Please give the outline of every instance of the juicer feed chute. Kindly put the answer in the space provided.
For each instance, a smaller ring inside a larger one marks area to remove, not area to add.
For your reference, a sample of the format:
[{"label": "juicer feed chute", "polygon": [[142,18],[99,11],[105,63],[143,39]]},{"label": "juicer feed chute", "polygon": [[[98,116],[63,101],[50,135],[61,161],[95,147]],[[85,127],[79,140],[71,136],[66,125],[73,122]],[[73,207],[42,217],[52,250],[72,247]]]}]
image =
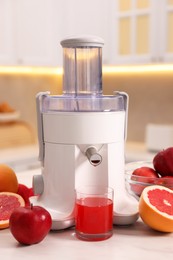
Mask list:
[{"label": "juicer feed chute", "polygon": [[[79,38],[69,38],[61,42],[63,49],[64,66],[63,81],[63,94],[58,96],[51,96],[49,92],[42,93],[38,93],[36,98],[37,106],[38,131],[39,149],[39,158],[42,163],[42,174],[33,177],[33,187],[36,193],[41,195],[37,198],[32,198],[34,204],[42,205],[50,212],[53,222],[52,229],[63,229],[74,225],[74,212],[75,190],[78,187],[88,185],[100,186],[104,185],[112,187],[115,195],[114,208],[114,224],[130,224],[137,220],[137,204],[126,194],[124,179],[124,145],[126,136],[127,120],[128,98],[127,93],[116,92],[112,95],[106,96],[102,94],[102,52],[103,40],[96,37],[81,37]],[[130,218],[121,218],[124,216],[130,216]]]}]

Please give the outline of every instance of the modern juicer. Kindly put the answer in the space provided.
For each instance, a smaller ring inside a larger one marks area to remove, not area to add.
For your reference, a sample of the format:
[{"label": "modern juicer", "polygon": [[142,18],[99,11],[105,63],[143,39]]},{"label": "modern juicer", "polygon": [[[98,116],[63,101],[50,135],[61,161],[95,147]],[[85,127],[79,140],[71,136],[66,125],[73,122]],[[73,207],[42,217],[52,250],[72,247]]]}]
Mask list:
[{"label": "modern juicer", "polygon": [[71,37],[60,42],[63,48],[63,62],[64,66],[63,79],[63,95],[51,96],[49,92],[38,93],[36,98],[37,108],[39,151],[39,158],[42,163],[42,173],[33,177],[33,186],[35,194],[40,196],[31,198],[33,203],[44,207],[50,212],[53,222],[52,229],[63,229],[74,225],[74,214],[75,188],[84,185],[92,185],[96,186],[106,185],[114,188],[114,224],[121,225],[134,223],[138,216],[136,202],[126,193],[124,179],[124,167],[125,161],[124,150],[127,125],[128,97],[126,93],[116,92],[111,95],[103,95],[102,90],[102,54],[103,40],[97,37],[92,36],[88,37]]}]

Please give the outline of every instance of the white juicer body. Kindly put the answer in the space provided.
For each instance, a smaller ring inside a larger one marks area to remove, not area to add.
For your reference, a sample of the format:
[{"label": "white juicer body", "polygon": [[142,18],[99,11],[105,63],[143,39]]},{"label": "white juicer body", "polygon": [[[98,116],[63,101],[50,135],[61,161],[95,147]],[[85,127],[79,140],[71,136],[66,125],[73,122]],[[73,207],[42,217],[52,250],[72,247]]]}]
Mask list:
[{"label": "white juicer body", "polygon": [[137,201],[133,202],[133,198],[129,198],[125,190],[124,171],[125,160],[124,155],[124,145],[126,137],[128,108],[128,94],[121,92],[114,92],[113,95],[103,95],[102,86],[102,49],[104,41],[98,37],[92,36],[83,36],[79,37],[71,37],[60,42],[63,48],[63,92],[61,96],[51,96],[49,92],[41,93],[37,94],[37,113],[38,129],[39,151],[39,158],[42,162],[42,174],[33,177],[33,185],[35,193],[40,195],[32,198],[33,204],[37,204],[47,208],[51,214],[53,222],[52,229],[62,229],[74,225],[75,189],[84,185],[94,185],[96,189],[102,185],[111,186],[114,190],[114,224],[130,224],[137,220]]},{"label": "white juicer body", "polygon": [[[33,186],[36,191],[41,190],[40,194],[38,198],[33,198],[33,202],[46,208],[51,214],[53,222],[52,229],[63,229],[68,227],[74,225],[75,189],[78,187],[88,185],[100,186],[105,185],[112,187],[114,190],[114,224],[118,224],[117,213],[121,212],[122,208],[127,207],[127,195],[125,190],[124,175],[124,150],[126,119],[126,115],[125,111],[97,112],[45,112],[38,111],[38,117],[40,117],[40,139],[44,138],[40,147],[40,157],[43,166],[42,175],[34,176],[33,182]],[[91,164],[86,155],[86,150],[91,147],[94,147],[102,159],[100,163],[96,166]],[[41,102],[45,95],[39,94],[37,102]],[[40,105],[36,106],[40,109]],[[123,224],[131,224],[126,222]]]}]

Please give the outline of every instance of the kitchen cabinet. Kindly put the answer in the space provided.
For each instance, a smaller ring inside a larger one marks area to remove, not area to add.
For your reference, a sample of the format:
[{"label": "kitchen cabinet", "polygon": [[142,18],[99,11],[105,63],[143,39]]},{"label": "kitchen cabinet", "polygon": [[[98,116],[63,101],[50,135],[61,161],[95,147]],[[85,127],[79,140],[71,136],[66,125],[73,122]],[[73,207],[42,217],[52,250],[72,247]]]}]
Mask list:
[{"label": "kitchen cabinet", "polygon": [[52,23],[53,25],[53,4],[52,0],[38,0],[36,1],[32,0],[28,1],[24,0],[0,0],[0,31],[1,35],[0,48],[0,64],[3,65],[55,65],[55,60],[56,52],[53,43],[53,32],[54,34]]},{"label": "kitchen cabinet", "polygon": [[114,9],[115,11],[114,16],[115,34],[114,38],[115,38],[114,44],[115,48],[114,54],[115,60],[111,63],[137,63],[141,62],[143,63],[149,61],[151,53],[154,51],[154,44],[151,38],[151,31],[154,31],[154,7],[151,5],[154,5],[154,1],[150,0],[119,0],[114,2]]},{"label": "kitchen cabinet", "polygon": [[55,45],[53,43],[53,35],[54,33],[52,24],[53,24],[53,0],[32,0],[28,1],[24,0],[18,0],[16,5],[13,9],[15,13],[16,33],[16,60],[17,64],[25,65],[55,65],[55,61],[54,59],[55,53],[54,49]]},{"label": "kitchen cabinet", "polygon": [[0,58],[1,64],[6,64],[11,63],[11,60],[14,60],[15,46],[16,45],[11,43],[14,42],[14,38],[13,33],[14,29],[13,14],[13,9],[11,4],[11,0],[1,0],[0,3]]},{"label": "kitchen cabinet", "polygon": [[0,65],[27,65],[50,66],[55,66],[62,65],[62,49],[60,45],[60,41],[67,36],[79,34],[93,34],[104,38],[106,44],[105,45],[103,57],[105,63],[109,63],[109,35],[108,24],[109,20],[108,9],[109,3],[105,0],[90,0],[86,1],[82,0],[30,0],[0,0],[0,32],[1,36],[0,47]]},{"label": "kitchen cabinet", "polygon": [[115,63],[141,63],[162,62],[173,61],[173,33],[172,35],[173,27],[173,0],[119,0],[117,1],[112,1],[112,10],[114,10],[114,22],[115,27],[114,36],[112,35],[111,39],[113,40],[115,49],[114,54],[111,56],[115,58],[110,62]]},{"label": "kitchen cabinet", "polygon": [[[160,59],[164,61],[173,61],[173,0],[160,0],[161,4],[160,9],[161,14],[162,12],[162,17],[160,14],[160,27],[161,31],[160,36],[160,43],[161,41],[160,48]],[[162,11],[163,9],[163,13]]]},{"label": "kitchen cabinet", "polygon": [[62,66],[62,49],[60,45],[60,41],[67,36],[83,34],[90,34],[97,35],[103,38],[105,42],[103,50],[103,64],[110,64],[146,63],[157,62],[169,62],[173,61],[173,0],[108,0],[87,0],[29,0],[0,0],[0,65],[25,65],[48,66]]},{"label": "kitchen cabinet", "polygon": [[62,27],[64,27],[64,31],[63,36],[65,37],[68,35],[78,35],[82,34],[95,35],[100,37],[104,39],[105,44],[103,48],[103,63],[107,65],[110,61],[111,54],[110,47],[111,49],[110,41],[110,37],[109,33],[110,33],[109,27],[111,26],[111,17],[109,16],[109,12],[110,8],[109,1],[105,0],[86,0],[63,0],[63,4],[65,4],[65,19],[63,19]]}]

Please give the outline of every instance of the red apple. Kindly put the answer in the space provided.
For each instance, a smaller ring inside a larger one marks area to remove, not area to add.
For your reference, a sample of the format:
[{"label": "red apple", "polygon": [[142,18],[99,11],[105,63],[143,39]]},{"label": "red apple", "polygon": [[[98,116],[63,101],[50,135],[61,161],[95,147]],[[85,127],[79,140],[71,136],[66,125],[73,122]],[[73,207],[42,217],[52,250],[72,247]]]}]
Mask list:
[{"label": "red apple", "polygon": [[[155,170],[149,167],[144,166],[139,168],[138,168],[133,171],[131,178],[132,183],[131,185],[131,189],[136,195],[140,196],[144,188],[149,184],[153,184],[156,178],[159,178],[159,176]],[[136,183],[133,183],[134,182]]]},{"label": "red apple", "polygon": [[170,147],[157,153],[153,159],[153,165],[156,171],[162,176],[173,176],[173,147]]},{"label": "red apple", "polygon": [[38,243],[42,241],[51,229],[52,221],[50,213],[45,209],[43,207],[37,206],[31,206],[33,205],[26,207],[20,207],[14,210],[11,215],[10,217],[9,224],[10,230],[12,234],[19,243],[29,245]]},{"label": "red apple", "polygon": [[164,186],[168,188],[173,189],[173,176],[166,176],[158,178],[155,182],[155,184]]}]

